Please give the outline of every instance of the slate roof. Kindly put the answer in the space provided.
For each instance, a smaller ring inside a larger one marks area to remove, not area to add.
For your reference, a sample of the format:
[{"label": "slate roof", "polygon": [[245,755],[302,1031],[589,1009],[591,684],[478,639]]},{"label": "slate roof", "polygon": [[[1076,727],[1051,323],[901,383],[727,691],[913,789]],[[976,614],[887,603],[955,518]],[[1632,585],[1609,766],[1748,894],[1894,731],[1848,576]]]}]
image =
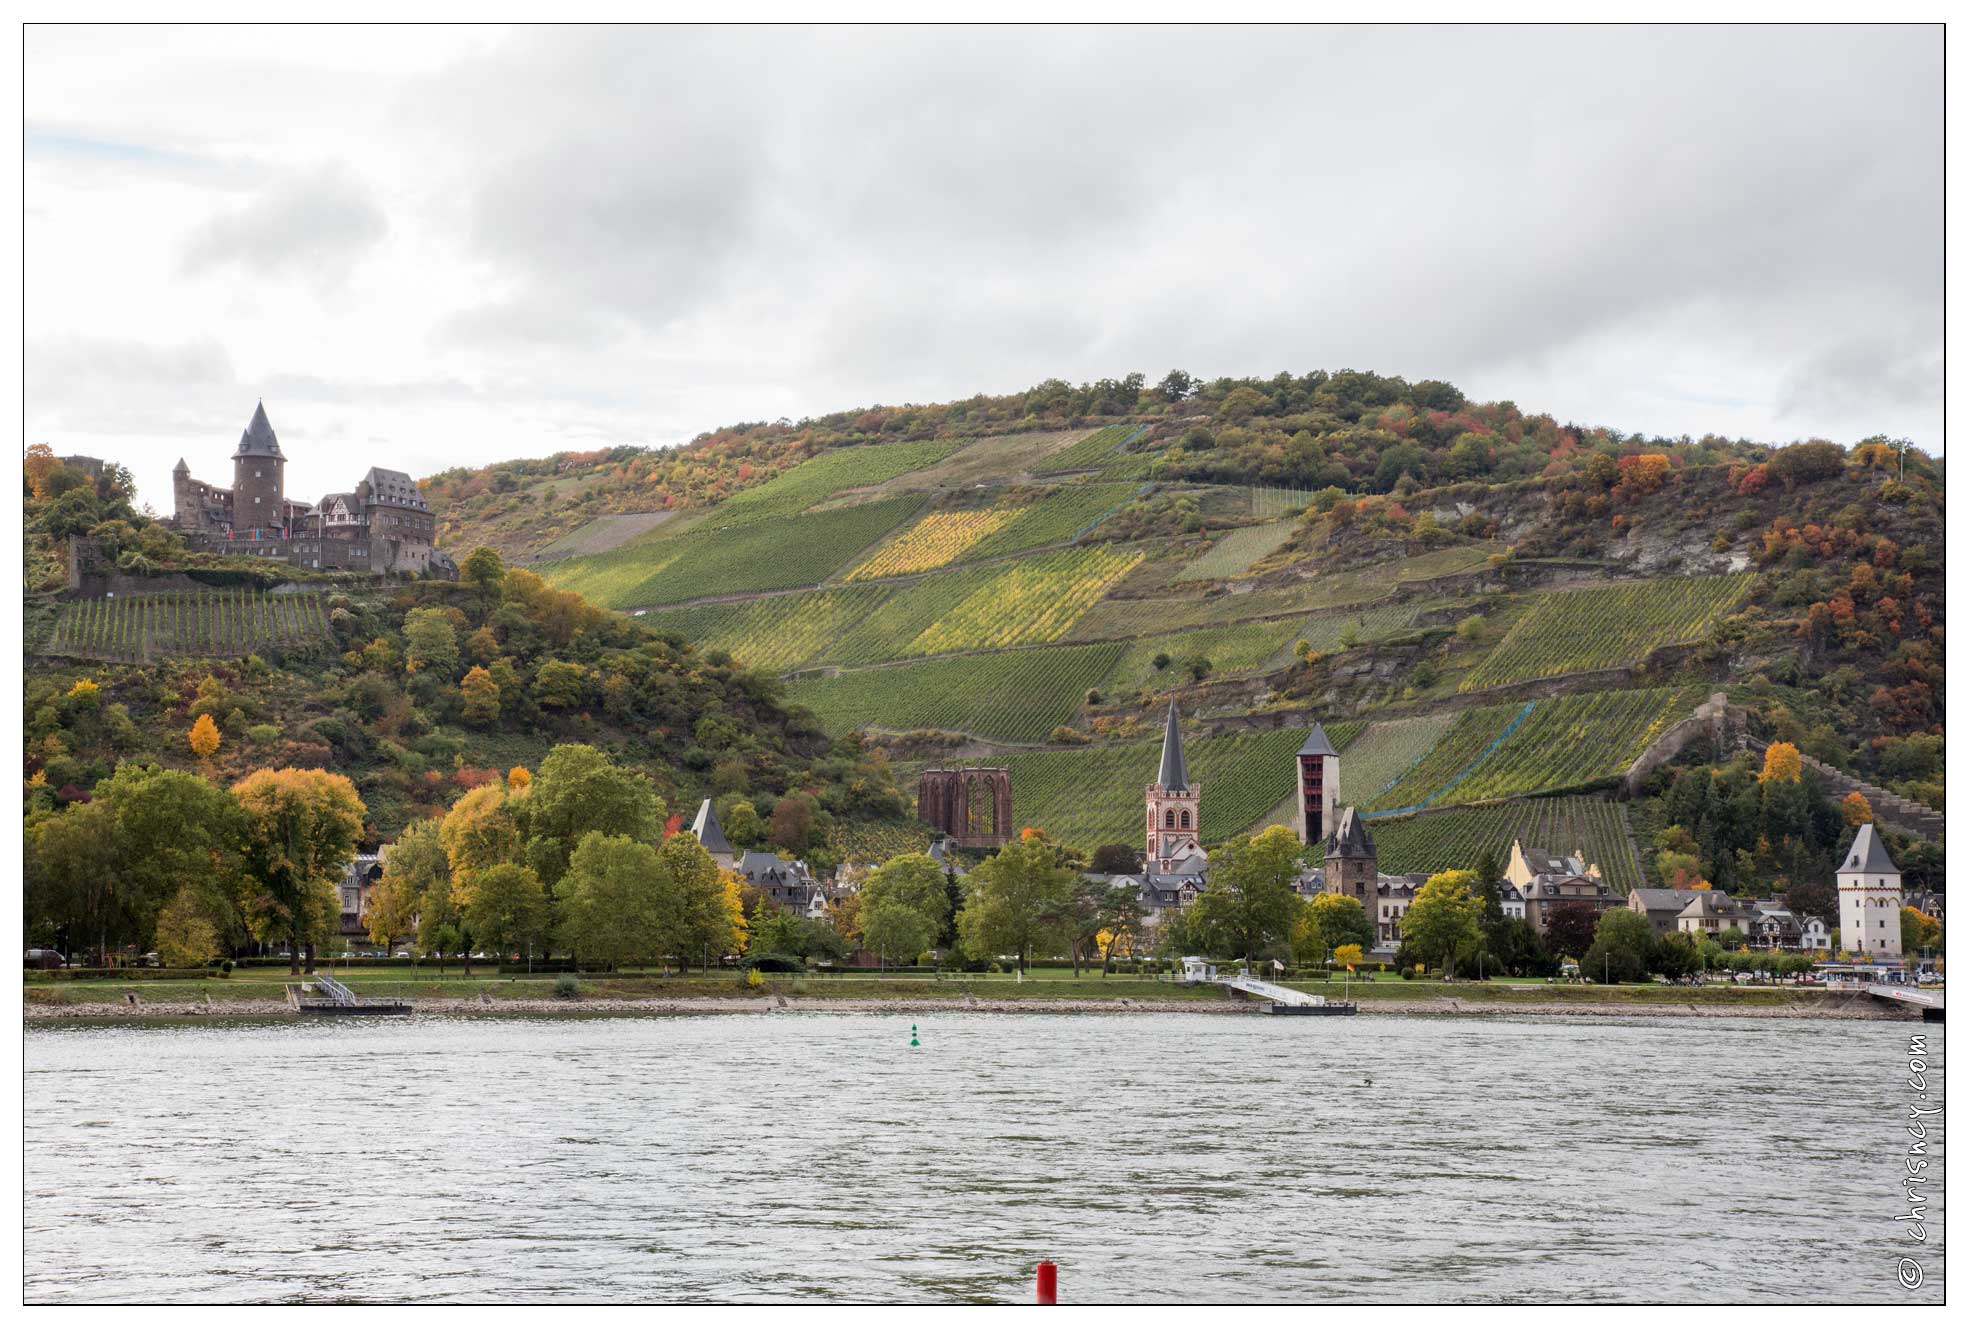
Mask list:
[{"label": "slate roof", "polygon": [[1878,874],[1898,874],[1899,870],[1890,858],[1872,822],[1861,826],[1839,871],[1846,872]]},{"label": "slate roof", "polygon": [[1376,846],[1365,821],[1354,806],[1348,805],[1341,810],[1334,834],[1325,842],[1324,856],[1328,858],[1377,858]]},{"label": "slate roof", "polygon": [[711,800],[707,798],[703,801],[691,828],[692,832],[705,850],[713,854],[733,855],[734,851],[721,827]]},{"label": "slate roof", "polygon": [[404,472],[384,468],[372,467],[364,477],[369,487],[369,502],[428,510],[428,506],[411,476]]},{"label": "slate roof", "polygon": [[183,475],[189,475],[190,469],[185,460],[181,457],[172,469],[174,474]]},{"label": "slate roof", "polygon": [[264,404],[257,404],[254,414],[242,436],[235,457],[260,456],[285,459],[264,409]]},{"label": "slate roof", "polygon": [[1681,912],[1700,892],[1688,889],[1668,888],[1637,888],[1630,893],[1638,902],[1644,912],[1665,911]]},{"label": "slate roof", "polygon": [[1307,739],[1298,752],[1298,756],[1337,756],[1321,725],[1315,722]]},{"label": "slate roof", "polygon": [[1177,716],[1176,704],[1172,698],[1168,708],[1160,768],[1156,783],[1167,791],[1188,791],[1189,784]]},{"label": "slate roof", "polygon": [[1536,875],[1552,874],[1573,875],[1585,875],[1586,864],[1576,857],[1554,854],[1549,851],[1537,848],[1520,846],[1523,857],[1530,872]]}]

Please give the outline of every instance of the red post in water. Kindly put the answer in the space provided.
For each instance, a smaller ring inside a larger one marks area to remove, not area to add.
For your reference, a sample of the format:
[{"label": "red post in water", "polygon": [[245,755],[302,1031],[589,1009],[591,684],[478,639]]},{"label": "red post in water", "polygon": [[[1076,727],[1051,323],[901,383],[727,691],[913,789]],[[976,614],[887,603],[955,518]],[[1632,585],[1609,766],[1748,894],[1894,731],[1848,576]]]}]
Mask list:
[{"label": "red post in water", "polygon": [[1036,1277],[1036,1305],[1055,1305],[1057,1301],[1057,1265],[1051,1261],[1040,1261],[1037,1266]]}]

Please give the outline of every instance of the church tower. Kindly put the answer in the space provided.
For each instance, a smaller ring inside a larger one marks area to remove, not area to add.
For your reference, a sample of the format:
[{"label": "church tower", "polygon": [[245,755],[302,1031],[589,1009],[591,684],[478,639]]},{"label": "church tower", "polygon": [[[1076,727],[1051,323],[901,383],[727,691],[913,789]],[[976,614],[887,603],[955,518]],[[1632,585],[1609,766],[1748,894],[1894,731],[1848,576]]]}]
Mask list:
[{"label": "church tower", "polygon": [[1200,853],[1200,785],[1193,783],[1188,776],[1174,699],[1168,708],[1160,766],[1156,781],[1146,787],[1147,839],[1145,868],[1153,872],[1170,873],[1189,856]]},{"label": "church tower", "polygon": [[1317,721],[1296,756],[1298,798],[1295,805],[1295,829],[1302,844],[1319,844],[1333,834],[1335,828],[1338,781],[1338,755]]},{"label": "church tower", "polygon": [[234,476],[232,509],[234,529],[279,530],[283,524],[284,498],[284,457],[261,402],[243,434],[234,456]]},{"label": "church tower", "polygon": [[1840,907],[1840,948],[1848,952],[1882,958],[1900,958],[1902,951],[1900,912],[1902,906],[1901,875],[1885,849],[1872,822],[1861,825],[1853,843],[1836,874]]}]

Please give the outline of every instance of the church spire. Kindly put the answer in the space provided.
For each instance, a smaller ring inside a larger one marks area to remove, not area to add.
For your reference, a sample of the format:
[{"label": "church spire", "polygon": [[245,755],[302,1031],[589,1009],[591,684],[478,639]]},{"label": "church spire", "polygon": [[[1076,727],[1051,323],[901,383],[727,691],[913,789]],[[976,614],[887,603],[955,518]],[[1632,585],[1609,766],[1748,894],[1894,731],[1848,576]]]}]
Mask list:
[{"label": "church spire", "polygon": [[1177,791],[1187,790],[1189,785],[1175,701],[1172,697],[1168,708],[1160,768],[1157,783],[1166,790]]}]

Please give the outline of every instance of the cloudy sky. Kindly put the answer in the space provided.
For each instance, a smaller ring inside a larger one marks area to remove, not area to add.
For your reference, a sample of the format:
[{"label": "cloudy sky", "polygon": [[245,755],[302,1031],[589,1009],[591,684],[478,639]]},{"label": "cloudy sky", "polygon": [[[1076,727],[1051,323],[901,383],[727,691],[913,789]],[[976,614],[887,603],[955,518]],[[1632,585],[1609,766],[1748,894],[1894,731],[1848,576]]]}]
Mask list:
[{"label": "cloudy sky", "polygon": [[125,29],[34,26],[26,31],[27,439],[126,461],[160,510],[177,456],[214,481],[261,395],[289,456],[289,492],[316,497],[383,463],[418,473],[575,447],[673,443],[727,422],[766,419],[1181,367],[1205,376],[1348,367],[1453,380],[1472,395],[1622,429],[1848,441],[1880,431],[1941,447],[1942,47],[1940,28],[1478,29]]}]

